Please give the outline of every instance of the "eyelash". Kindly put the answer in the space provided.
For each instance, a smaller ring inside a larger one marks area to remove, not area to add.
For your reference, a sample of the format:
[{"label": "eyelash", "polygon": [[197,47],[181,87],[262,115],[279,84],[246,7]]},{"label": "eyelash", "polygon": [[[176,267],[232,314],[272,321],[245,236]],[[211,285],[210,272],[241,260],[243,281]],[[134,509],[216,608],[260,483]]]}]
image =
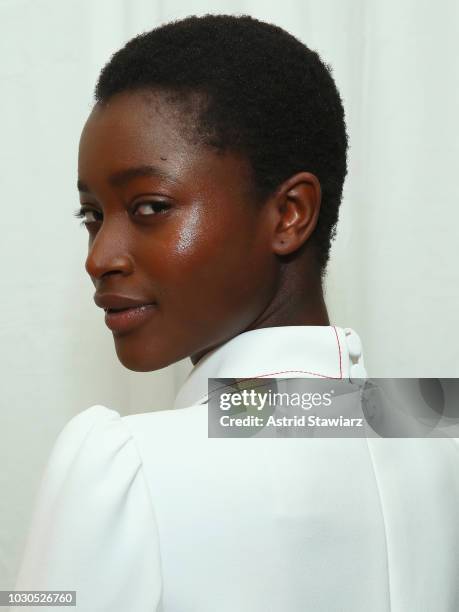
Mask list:
[{"label": "eyelash", "polygon": [[[169,208],[170,208],[170,204],[164,201],[152,201],[148,202],[140,202],[134,207],[134,211],[136,211],[138,207],[143,206],[149,205],[153,207],[157,206],[161,207],[161,211],[151,214],[147,215],[141,215],[146,217],[151,216],[155,216],[162,213],[160,212]],[[94,209],[87,206],[82,206],[77,209],[73,213],[75,217],[80,218],[84,218],[87,212],[96,214],[100,214],[100,211]],[[96,223],[100,221],[87,221],[83,220],[79,225],[81,226],[85,226],[91,223]]]}]

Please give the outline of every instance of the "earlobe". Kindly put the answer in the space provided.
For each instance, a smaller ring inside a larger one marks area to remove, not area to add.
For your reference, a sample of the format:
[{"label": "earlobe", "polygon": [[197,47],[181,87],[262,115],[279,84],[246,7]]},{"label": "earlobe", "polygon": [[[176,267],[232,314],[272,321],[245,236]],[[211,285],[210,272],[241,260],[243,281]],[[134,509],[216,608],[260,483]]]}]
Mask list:
[{"label": "earlobe", "polygon": [[273,238],[273,250],[280,255],[284,255],[292,253],[299,249],[309,238],[315,229],[319,216],[321,201],[321,188],[317,177],[311,173],[301,172],[291,177],[280,186],[275,195],[275,201],[277,221]]}]

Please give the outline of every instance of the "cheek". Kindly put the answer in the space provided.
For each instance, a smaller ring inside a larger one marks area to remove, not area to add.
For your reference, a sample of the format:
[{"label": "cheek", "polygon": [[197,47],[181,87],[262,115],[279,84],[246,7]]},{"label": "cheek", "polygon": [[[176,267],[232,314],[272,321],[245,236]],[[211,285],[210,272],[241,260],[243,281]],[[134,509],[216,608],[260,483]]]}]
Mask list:
[{"label": "cheek", "polygon": [[222,215],[210,218],[196,211],[172,233],[158,269],[158,288],[163,298],[165,311],[173,312],[188,320],[196,321],[202,318],[220,320],[236,312],[247,311],[247,319],[267,300],[272,289],[274,271],[274,260],[258,235],[254,219],[247,219],[247,215],[227,218]]}]

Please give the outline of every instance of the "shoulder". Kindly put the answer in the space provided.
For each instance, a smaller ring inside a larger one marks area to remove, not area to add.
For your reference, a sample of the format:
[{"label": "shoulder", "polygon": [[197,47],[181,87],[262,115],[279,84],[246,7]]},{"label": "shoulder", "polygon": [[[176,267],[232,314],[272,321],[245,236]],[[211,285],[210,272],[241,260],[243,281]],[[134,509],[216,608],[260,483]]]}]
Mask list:
[{"label": "shoulder", "polygon": [[79,413],[68,421],[61,431],[56,441],[56,444],[63,443],[73,443],[82,442],[91,432],[95,433],[96,431],[100,433],[102,430],[119,429],[121,422],[121,416],[117,411],[102,405],[94,405]]},{"label": "shoulder", "polygon": [[114,585],[125,585],[125,594],[132,591],[133,605],[130,609],[140,610],[157,609],[161,588],[159,545],[155,514],[150,493],[144,476],[141,458],[132,435],[118,412],[101,405],[93,405],[70,419],[58,436],[52,449],[41,480],[17,581],[17,590],[55,590],[66,584],[76,585],[81,610],[106,610],[109,590]]},{"label": "shoulder", "polygon": [[181,408],[169,409],[130,415],[121,417],[123,426],[130,431],[135,441],[139,443],[139,448],[145,448],[146,443],[149,442],[149,447],[156,446],[161,447],[165,444],[170,444],[173,440],[177,445],[180,440],[190,440],[198,438],[207,437],[208,427],[208,404],[196,404]]},{"label": "shoulder", "polygon": [[59,534],[70,529],[78,532],[95,530],[103,533],[106,528],[104,524],[113,526],[122,520],[119,510],[123,500],[129,500],[132,507],[145,514],[152,514],[152,503],[144,478],[142,460],[132,435],[118,412],[101,405],[94,405],[84,410],[69,420],[57,437],[49,455],[41,477],[36,498],[33,522],[38,526],[35,531]]},{"label": "shoulder", "polygon": [[183,436],[188,437],[205,433],[207,436],[207,405],[194,405],[184,408],[158,411],[122,416],[115,410],[102,405],[94,405],[79,413],[68,421],[58,436],[53,447],[49,464],[56,464],[55,458],[59,457],[58,466],[67,471],[73,463],[81,471],[94,469],[98,466],[106,469],[111,465],[121,467],[121,460],[128,461],[132,468],[138,467],[142,461],[139,442],[145,439],[151,444]]},{"label": "shoulder", "polygon": [[48,462],[45,478],[56,482],[65,477],[68,480],[71,475],[83,475],[87,478],[99,479],[101,470],[110,471],[123,460],[133,469],[138,468],[141,462],[140,458],[133,443],[131,432],[117,411],[101,405],[94,405],[79,413],[68,421],[59,434],[52,448]]}]

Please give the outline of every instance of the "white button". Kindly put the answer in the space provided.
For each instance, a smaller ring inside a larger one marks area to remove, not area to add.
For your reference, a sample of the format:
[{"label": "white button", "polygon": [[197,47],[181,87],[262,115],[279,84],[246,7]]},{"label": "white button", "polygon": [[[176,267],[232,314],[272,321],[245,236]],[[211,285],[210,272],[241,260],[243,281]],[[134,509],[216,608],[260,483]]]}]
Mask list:
[{"label": "white button", "polygon": [[346,342],[351,359],[358,360],[362,353],[362,346],[361,341],[357,333],[353,330],[349,328],[345,328]]},{"label": "white button", "polygon": [[[368,377],[364,366],[360,363],[354,363],[350,368],[350,372],[349,377],[351,381],[352,382],[354,378],[355,379],[366,379]],[[364,384],[365,380],[361,382]]]}]

